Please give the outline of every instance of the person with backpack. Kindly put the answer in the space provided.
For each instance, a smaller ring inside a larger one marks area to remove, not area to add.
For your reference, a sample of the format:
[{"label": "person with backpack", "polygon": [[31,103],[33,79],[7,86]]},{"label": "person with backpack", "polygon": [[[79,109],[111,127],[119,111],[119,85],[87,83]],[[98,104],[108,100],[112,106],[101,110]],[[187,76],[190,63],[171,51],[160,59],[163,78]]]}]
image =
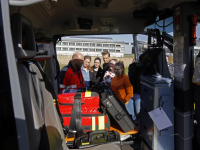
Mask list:
[{"label": "person with backpack", "polygon": [[139,120],[139,115],[141,106],[140,105],[141,101],[140,96],[140,69],[137,65],[137,62],[133,62],[133,63],[129,65],[128,74],[130,81],[133,87],[134,94],[132,98],[133,102],[133,110],[134,108],[132,116],[133,120],[137,120],[135,119]]},{"label": "person with backpack", "polygon": [[135,125],[139,124],[140,117],[139,117],[141,105],[140,90],[141,85],[140,83],[140,79],[141,75],[152,75],[156,74],[157,71],[156,71],[154,55],[152,55],[149,51],[143,52],[145,53],[140,54],[138,62],[135,61],[129,65],[128,69],[128,73],[129,79],[133,87],[134,93],[133,98],[132,96],[134,106],[133,109],[134,109],[133,119],[137,124]]}]

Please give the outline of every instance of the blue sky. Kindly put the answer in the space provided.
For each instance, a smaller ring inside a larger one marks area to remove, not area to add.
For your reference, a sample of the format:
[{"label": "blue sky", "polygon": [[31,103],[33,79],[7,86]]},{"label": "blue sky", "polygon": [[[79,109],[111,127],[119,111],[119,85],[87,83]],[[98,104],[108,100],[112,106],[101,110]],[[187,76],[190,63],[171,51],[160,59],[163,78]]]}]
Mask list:
[{"label": "blue sky", "polygon": [[[83,36],[86,37],[111,37],[114,41],[118,41],[131,42],[132,44],[133,40],[132,34],[119,34],[117,35],[93,35]],[[139,34],[137,37],[137,40],[140,41],[147,41],[147,37],[148,36]],[[200,23],[197,27],[197,34],[196,36],[198,40],[200,37]],[[173,32],[169,33],[169,34],[173,35]]]},{"label": "blue sky", "polygon": [[198,40],[200,37],[200,24],[198,24],[197,28],[197,32],[196,30],[197,33],[196,36]]}]

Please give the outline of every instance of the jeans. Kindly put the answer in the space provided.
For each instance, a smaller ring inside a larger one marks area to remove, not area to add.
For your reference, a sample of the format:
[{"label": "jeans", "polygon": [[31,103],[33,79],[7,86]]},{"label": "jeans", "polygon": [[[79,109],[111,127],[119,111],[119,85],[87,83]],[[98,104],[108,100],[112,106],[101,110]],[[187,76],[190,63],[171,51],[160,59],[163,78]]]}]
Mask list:
[{"label": "jeans", "polygon": [[90,87],[90,81],[84,81],[85,83],[85,87]]},{"label": "jeans", "polygon": [[125,106],[130,115],[132,115],[132,119],[135,120],[137,119],[135,118],[139,119],[138,116],[138,115],[140,112],[140,107],[141,99],[139,98],[140,99],[135,99],[131,98],[127,104],[125,104]]}]

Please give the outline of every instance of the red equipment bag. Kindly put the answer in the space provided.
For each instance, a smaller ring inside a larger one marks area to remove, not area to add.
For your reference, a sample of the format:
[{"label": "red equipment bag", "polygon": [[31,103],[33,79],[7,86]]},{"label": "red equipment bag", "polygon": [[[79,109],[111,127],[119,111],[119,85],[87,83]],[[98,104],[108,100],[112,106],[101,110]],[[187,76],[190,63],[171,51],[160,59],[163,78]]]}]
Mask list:
[{"label": "red equipment bag", "polygon": [[[105,130],[109,131],[110,125],[110,121],[107,115],[103,114],[104,113],[99,112],[100,108],[99,105],[100,101],[99,98],[99,94],[95,92],[88,91],[86,92],[82,92],[81,99],[81,115],[82,127],[84,132],[99,130]],[[77,94],[75,93],[63,93],[58,95],[58,103],[59,109],[61,113],[63,120],[63,124],[64,126],[69,128],[74,101],[74,96]]]},{"label": "red equipment bag", "polygon": [[[81,108],[81,113],[82,127],[84,132],[99,130],[105,130],[109,131],[110,127],[110,121],[107,115],[105,115],[100,112],[94,110],[88,109],[82,110]],[[63,124],[65,127],[69,127],[71,118],[71,111],[67,113],[66,111],[64,112],[61,111],[61,114],[63,118]]]},{"label": "red equipment bag", "polygon": [[[99,105],[100,101],[99,96],[99,94],[95,92],[88,91],[86,92],[82,92],[81,101],[81,109],[86,109],[90,108],[92,109],[96,109],[100,108]],[[75,97],[76,93],[63,93],[58,95],[58,100],[59,108],[62,109],[62,108],[64,109],[69,108],[67,109],[72,109],[74,101],[74,95]]]}]

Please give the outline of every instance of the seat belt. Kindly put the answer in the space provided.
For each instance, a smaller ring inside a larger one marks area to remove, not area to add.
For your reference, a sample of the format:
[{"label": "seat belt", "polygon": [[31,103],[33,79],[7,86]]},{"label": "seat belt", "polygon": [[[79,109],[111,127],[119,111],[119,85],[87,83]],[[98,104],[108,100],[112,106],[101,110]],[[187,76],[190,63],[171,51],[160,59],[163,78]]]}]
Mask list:
[{"label": "seat belt", "polygon": [[54,61],[55,59],[57,73],[55,77],[55,80],[57,80],[58,90],[58,94],[60,91],[60,90],[58,78],[60,71],[60,66],[58,61],[56,57],[55,56],[54,54],[53,56]]},{"label": "seat belt", "polygon": [[74,97],[74,102],[72,110],[71,118],[69,128],[68,138],[73,137],[74,137],[76,132],[77,136],[77,137],[81,137],[86,134],[83,131],[82,125],[81,114],[81,96],[82,92],[77,92],[75,96]]},{"label": "seat belt", "polygon": [[53,59],[54,59],[56,63],[56,67],[57,73],[55,77],[55,80],[58,79],[59,71],[60,73],[60,68],[59,63],[56,57],[54,56],[56,55],[53,55]]}]

